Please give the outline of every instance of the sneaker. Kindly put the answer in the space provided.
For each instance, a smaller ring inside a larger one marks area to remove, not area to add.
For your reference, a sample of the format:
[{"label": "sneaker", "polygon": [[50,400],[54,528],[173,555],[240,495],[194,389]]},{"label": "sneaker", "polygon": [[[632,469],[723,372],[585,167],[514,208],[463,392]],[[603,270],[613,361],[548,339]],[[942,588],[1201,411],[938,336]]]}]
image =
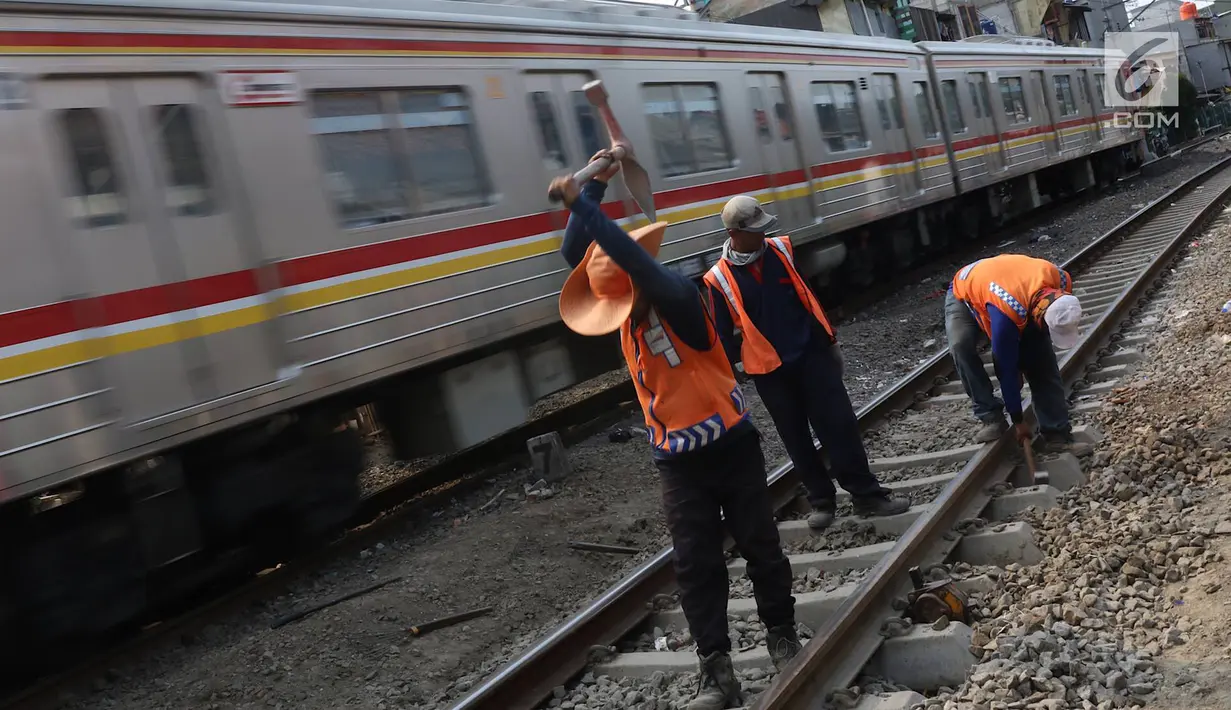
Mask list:
[{"label": "sneaker", "polygon": [[743,703],[740,681],[736,678],[729,653],[716,651],[708,656],[699,657],[699,685],[697,693],[693,700],[688,703],[687,710],[723,710],[740,707]]},{"label": "sneaker", "polygon": [[825,500],[815,505],[812,513],[808,516],[807,521],[809,528],[815,531],[822,531],[828,528],[834,521],[836,513],[836,502],[832,500]]},{"label": "sneaker", "polygon": [[1069,453],[1079,457],[1090,454],[1094,448],[1089,444],[1084,442],[1077,442],[1070,433],[1044,432],[1038,444],[1042,452],[1048,454],[1058,454]]},{"label": "sneaker", "polygon": [[1007,421],[1003,418],[999,418],[991,422],[985,422],[976,435],[974,440],[978,443],[990,443],[999,439],[1009,428]]},{"label": "sneaker", "polygon": [[767,647],[773,664],[779,672],[802,650],[802,645],[799,639],[794,625],[783,625],[767,629]]},{"label": "sneaker", "polygon": [[911,506],[910,500],[904,497],[883,494],[852,499],[854,512],[858,517],[884,517],[901,514],[907,511]]}]

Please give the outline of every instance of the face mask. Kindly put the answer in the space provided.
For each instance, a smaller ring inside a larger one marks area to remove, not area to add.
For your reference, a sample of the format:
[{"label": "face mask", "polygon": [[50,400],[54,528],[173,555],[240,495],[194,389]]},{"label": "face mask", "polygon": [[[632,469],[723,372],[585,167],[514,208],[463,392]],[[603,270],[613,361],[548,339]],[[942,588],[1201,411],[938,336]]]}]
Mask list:
[{"label": "face mask", "polygon": [[762,256],[765,246],[764,241],[758,250],[750,253],[738,252],[732,248],[731,240],[729,238],[724,244],[723,249],[722,258],[727,261],[736,266],[745,266],[754,262]]}]

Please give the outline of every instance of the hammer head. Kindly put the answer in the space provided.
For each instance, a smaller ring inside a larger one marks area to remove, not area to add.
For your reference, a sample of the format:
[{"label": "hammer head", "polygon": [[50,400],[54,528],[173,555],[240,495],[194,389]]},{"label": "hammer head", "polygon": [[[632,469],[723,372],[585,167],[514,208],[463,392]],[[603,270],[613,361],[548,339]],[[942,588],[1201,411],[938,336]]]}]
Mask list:
[{"label": "hammer head", "polygon": [[651,222],[657,221],[653,200],[653,193],[648,174],[637,161],[631,144],[625,136],[608,103],[609,95],[600,79],[586,84],[583,88],[586,98],[597,110],[612,140],[612,149],[619,147],[623,149],[621,159],[621,172],[624,181],[634,201]]}]

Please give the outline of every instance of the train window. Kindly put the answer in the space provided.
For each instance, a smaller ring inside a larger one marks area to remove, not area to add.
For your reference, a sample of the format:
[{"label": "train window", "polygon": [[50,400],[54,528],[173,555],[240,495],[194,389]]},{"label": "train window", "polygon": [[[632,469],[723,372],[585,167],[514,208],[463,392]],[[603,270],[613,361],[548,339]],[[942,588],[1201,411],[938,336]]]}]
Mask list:
[{"label": "train window", "polygon": [[966,131],[966,126],[961,114],[958,92],[955,80],[946,80],[941,82],[942,100],[950,130],[956,133],[962,133]]},{"label": "train window", "polygon": [[583,148],[587,156],[591,156],[610,145],[610,141],[605,139],[607,135],[605,131],[605,127],[599,119],[592,104],[590,104],[583,91],[578,90],[570,92],[574,115],[576,119]]},{"label": "train window", "polygon": [[404,131],[407,158],[414,189],[416,214],[433,214],[488,205],[490,192],[473,128],[473,120],[466,95],[459,88],[447,89],[411,90],[398,92],[399,125]]},{"label": "train window", "polygon": [[914,93],[916,108],[920,118],[925,138],[938,138],[939,133],[928,93],[926,82],[914,82]]},{"label": "train window", "polygon": [[670,177],[727,168],[733,165],[732,153],[721,115],[716,84],[648,84],[643,86],[644,106],[656,151],[665,176]]},{"label": "train window", "polygon": [[330,192],[344,225],[355,228],[401,220],[411,216],[402,170],[395,152],[393,137],[378,92],[322,93],[314,97],[312,129],[321,145]]},{"label": "train window", "polygon": [[113,226],[126,220],[126,209],[120,180],[106,136],[103,122],[99,110],[90,108],[74,108],[61,111],[59,115],[60,127],[66,140],[72,162],[70,209],[74,220],[82,226],[93,227]]},{"label": "train window", "polygon": [[152,107],[166,166],[167,180],[166,206],[180,216],[202,216],[212,213],[211,185],[206,169],[193,106],[178,104]]},{"label": "train window", "polygon": [[1056,103],[1061,115],[1065,116],[1074,115],[1078,113],[1076,102],[1073,94],[1070,77],[1066,75],[1053,76]]},{"label": "train window", "polygon": [[761,92],[759,87],[750,87],[750,102],[753,112],[754,122],[758,136],[762,143],[768,144],[772,141],[772,137],[769,124],[769,120],[762,101]]},{"label": "train window", "polygon": [[853,82],[812,82],[811,87],[813,101],[823,137],[830,151],[837,152],[863,149],[868,144],[856,98],[855,88]]},{"label": "train window", "polygon": [[551,92],[541,91],[530,92],[529,98],[531,113],[535,120],[538,131],[544,162],[548,170],[553,171],[562,170],[568,166],[568,160],[563,141]]},{"label": "train window", "polygon": [[972,105],[976,119],[982,119],[984,116],[980,102],[978,86],[973,82],[968,82],[968,86]]},{"label": "train window", "polygon": [[774,85],[769,88],[770,99],[774,107],[774,111],[781,140],[785,141],[789,141],[793,140],[793,122],[788,104],[787,105],[785,94],[781,86]]},{"label": "train window", "polygon": [[1000,91],[1005,113],[1011,123],[1024,123],[1030,120],[1029,112],[1027,107],[1022,80],[1016,77],[1006,77],[999,80]]}]

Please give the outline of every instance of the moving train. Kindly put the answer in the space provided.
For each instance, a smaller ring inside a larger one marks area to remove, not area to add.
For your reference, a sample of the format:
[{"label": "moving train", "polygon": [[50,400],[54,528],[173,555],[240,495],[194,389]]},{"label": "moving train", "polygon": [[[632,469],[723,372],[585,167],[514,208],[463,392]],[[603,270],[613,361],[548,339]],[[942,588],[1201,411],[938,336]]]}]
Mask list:
[{"label": "moving train", "polygon": [[[544,195],[548,178],[579,167],[610,140],[580,89],[593,78],[603,80],[619,120],[652,178],[658,215],[672,223],[661,256],[680,272],[697,278],[715,261],[724,238],[717,213],[728,196],[747,192],[772,205],[816,290],[831,303],[1052,199],[1114,180],[1143,157],[1142,132],[1118,127],[1102,100],[1101,54],[1094,50],[979,42],[925,43],[706,23],[676,9],[607,2],[467,2],[459,0],[221,0],[191,4],[166,0],[0,2],[0,245],[0,657],[8,673],[136,622],[235,568],[236,550],[284,551],[334,533],[357,505],[363,446],[345,420],[356,405],[373,402],[399,458],[466,448],[522,422],[532,402],[619,364],[610,342],[574,338],[560,327],[555,298],[567,272],[557,249],[567,215]],[[603,208],[630,228],[644,220],[619,181]]]}]

